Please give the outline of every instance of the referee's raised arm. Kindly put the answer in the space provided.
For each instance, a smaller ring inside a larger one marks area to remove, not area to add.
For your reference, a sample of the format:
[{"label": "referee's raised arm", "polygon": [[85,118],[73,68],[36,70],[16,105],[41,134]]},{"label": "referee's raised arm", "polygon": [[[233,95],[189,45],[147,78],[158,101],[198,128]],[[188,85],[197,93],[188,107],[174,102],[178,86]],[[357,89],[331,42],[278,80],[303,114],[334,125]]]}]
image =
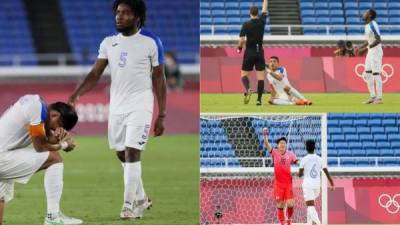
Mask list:
[{"label": "referee's raised arm", "polygon": [[267,0],[263,0],[262,13],[267,13],[268,11],[268,1]]}]

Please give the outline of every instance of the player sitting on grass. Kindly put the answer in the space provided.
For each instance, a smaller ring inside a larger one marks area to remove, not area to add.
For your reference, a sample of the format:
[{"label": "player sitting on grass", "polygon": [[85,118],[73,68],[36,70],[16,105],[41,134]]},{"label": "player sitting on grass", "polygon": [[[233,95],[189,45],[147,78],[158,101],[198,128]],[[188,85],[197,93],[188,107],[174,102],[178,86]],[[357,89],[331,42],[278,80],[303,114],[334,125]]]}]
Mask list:
[{"label": "player sitting on grass", "polygon": [[[53,225],[82,224],[81,220],[68,217],[62,214],[60,210],[60,201],[63,188],[63,161],[59,151],[63,150],[67,152],[73,150],[75,146],[74,142],[68,135],[67,130],[71,130],[77,122],[78,117],[74,109],[65,103],[59,102],[47,105],[39,95],[26,95],[22,97],[3,114],[0,119],[0,164],[0,225],[2,221],[5,203],[9,201],[13,198],[14,186],[14,182],[26,184],[33,175],[33,174],[41,170],[46,170],[44,177],[44,183],[47,200],[47,215],[43,225]],[[27,148],[32,142],[34,149]]]},{"label": "player sitting on grass", "polygon": [[323,161],[315,152],[315,141],[311,140],[306,140],[306,147],[308,154],[300,161],[299,177],[302,177],[304,175],[302,186],[304,198],[305,202],[307,206],[307,224],[310,225],[314,222],[318,225],[322,224],[321,223],[318,217],[318,214],[315,208],[315,199],[317,199],[320,193],[320,184],[321,180],[320,175],[320,171],[323,170],[327,177],[330,183],[330,189],[334,191],[334,184],[332,179],[328,171],[326,162]]},{"label": "player sitting on grass", "polygon": [[298,160],[295,154],[287,149],[287,139],[284,137],[279,138],[276,142],[277,144],[277,148],[273,149],[271,145],[268,140],[268,129],[264,128],[263,136],[264,138],[264,144],[266,148],[271,155],[273,160],[274,166],[274,197],[276,201],[276,205],[278,210],[278,218],[281,225],[284,225],[285,219],[284,212],[284,208],[286,204],[287,210],[287,225],[291,225],[291,218],[293,214],[294,201],[293,194],[292,185],[291,164],[296,164]]},{"label": "player sitting on grass", "polygon": [[287,72],[285,68],[279,65],[279,58],[275,56],[272,56],[269,61],[267,68],[267,79],[271,86],[271,96],[268,103],[275,105],[309,105],[313,104],[302,95],[293,87],[291,85],[288,80],[287,76]]}]

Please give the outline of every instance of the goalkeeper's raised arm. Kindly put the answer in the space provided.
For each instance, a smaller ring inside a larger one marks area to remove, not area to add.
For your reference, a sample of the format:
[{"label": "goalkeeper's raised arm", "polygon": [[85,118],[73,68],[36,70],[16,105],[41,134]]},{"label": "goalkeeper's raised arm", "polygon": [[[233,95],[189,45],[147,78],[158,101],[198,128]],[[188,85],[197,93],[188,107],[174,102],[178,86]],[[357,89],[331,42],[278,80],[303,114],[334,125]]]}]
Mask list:
[{"label": "goalkeeper's raised arm", "polygon": [[264,145],[266,149],[267,149],[270,154],[272,150],[272,147],[268,140],[268,128],[264,128],[263,131]]}]

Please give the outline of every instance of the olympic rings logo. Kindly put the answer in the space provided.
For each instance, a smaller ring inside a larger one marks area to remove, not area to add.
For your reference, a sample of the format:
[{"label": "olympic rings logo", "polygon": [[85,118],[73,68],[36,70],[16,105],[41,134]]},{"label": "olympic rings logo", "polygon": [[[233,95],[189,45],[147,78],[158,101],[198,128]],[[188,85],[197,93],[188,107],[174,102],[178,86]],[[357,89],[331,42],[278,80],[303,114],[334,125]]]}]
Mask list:
[{"label": "olympic rings logo", "polygon": [[[383,80],[382,78],[382,83],[383,83],[387,82],[389,78],[391,78],[394,74],[394,69],[392,65],[390,64],[385,64],[382,66],[382,70],[381,73]],[[362,78],[367,83],[366,78],[364,74],[365,66],[364,64],[357,64],[355,67],[355,73],[358,77]],[[360,71],[360,68],[362,68],[362,71]]]},{"label": "olympic rings logo", "polygon": [[387,212],[391,214],[395,214],[399,212],[400,210],[400,202],[399,204],[400,198],[400,192],[392,197],[390,195],[386,194],[381,194],[378,199],[378,202],[381,207],[385,208]]}]

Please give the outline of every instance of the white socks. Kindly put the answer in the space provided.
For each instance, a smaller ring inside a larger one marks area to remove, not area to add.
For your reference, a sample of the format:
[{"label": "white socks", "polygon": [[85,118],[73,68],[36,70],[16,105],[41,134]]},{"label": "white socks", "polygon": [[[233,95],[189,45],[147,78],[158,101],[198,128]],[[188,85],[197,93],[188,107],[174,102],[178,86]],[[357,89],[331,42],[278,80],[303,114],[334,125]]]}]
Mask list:
[{"label": "white socks", "polygon": [[59,213],[60,211],[60,201],[62,193],[63,187],[63,163],[56,163],[47,168],[45,174],[44,181],[45,189],[47,200],[47,211],[49,215],[54,215]]},{"label": "white socks", "polygon": [[289,91],[289,94],[300,100],[304,100],[305,98],[303,95],[298,92],[295,88],[291,87]]},{"label": "white socks", "polygon": [[380,75],[381,74],[376,74],[378,75],[373,75],[373,79],[375,80],[376,90],[377,99],[378,98],[382,98],[382,79]]},{"label": "white socks", "polygon": [[308,216],[311,220],[311,222],[314,221],[317,225],[321,225],[321,223],[318,217],[318,214],[314,206],[308,206],[307,209],[307,218]]},{"label": "white socks", "polygon": [[[143,184],[142,178],[140,176],[140,181],[137,187],[136,195],[137,199],[135,200],[140,200],[145,199],[146,195]],[[122,162],[121,164],[124,171],[125,163]]]},{"label": "white socks", "polygon": [[274,105],[294,105],[295,103],[289,100],[285,99],[273,99],[272,102]]},{"label": "white socks", "polygon": [[367,83],[368,88],[370,95],[371,98],[375,98],[376,97],[374,85],[374,79],[372,75],[372,73],[366,73],[365,76]]},{"label": "white socks", "polygon": [[139,183],[140,183],[141,177],[141,162],[139,161],[140,162],[129,163],[125,163],[124,168],[124,189],[125,187],[124,196],[124,202],[123,207],[129,208],[132,209],[134,201],[135,201],[137,196],[136,195]]}]

